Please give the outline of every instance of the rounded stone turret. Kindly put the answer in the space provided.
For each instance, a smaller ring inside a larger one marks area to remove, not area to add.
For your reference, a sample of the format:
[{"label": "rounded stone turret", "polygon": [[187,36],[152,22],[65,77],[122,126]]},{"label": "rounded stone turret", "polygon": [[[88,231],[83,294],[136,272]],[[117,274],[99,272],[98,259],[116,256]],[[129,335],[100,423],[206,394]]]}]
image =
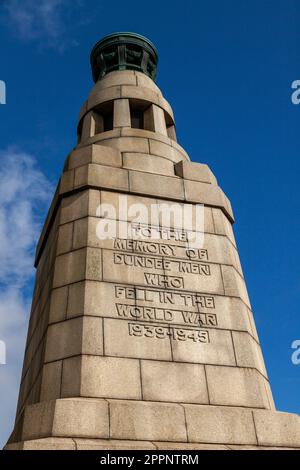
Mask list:
[{"label": "rounded stone turret", "polygon": [[177,142],[174,115],[171,107],[154,80],[157,72],[158,54],[154,45],[146,38],[138,34],[126,33],[115,33],[105,37],[96,44],[91,53],[92,72],[95,83],[87,100],[80,110],[78,122],[78,148],[93,144],[103,145],[118,149],[122,154],[126,154],[126,159],[137,161],[139,166],[147,167],[149,165],[148,156],[152,156],[151,168],[155,171],[161,171],[163,167],[168,166],[167,173],[174,173],[173,164],[183,160],[190,160],[187,154]]}]

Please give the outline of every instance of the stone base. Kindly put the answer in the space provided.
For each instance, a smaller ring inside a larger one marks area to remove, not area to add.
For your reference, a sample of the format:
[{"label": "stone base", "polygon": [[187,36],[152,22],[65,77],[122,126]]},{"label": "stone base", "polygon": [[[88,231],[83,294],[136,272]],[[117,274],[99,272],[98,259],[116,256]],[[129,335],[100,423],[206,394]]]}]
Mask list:
[{"label": "stone base", "polygon": [[118,449],[143,449],[147,450],[164,449],[199,449],[241,449],[300,448],[300,419],[298,415],[267,410],[224,406],[200,405],[130,400],[77,398],[68,398],[49,401],[27,406],[24,412],[16,424],[14,431],[5,449],[9,450],[50,449],[101,449],[105,450]]},{"label": "stone base", "polygon": [[3,450],[92,450],[104,451],[119,450],[148,450],[152,451],[163,450],[184,450],[189,451],[198,450],[200,451],[221,450],[298,450],[293,447],[252,446],[242,445],[233,445],[213,444],[199,443],[169,442],[143,441],[92,439],[50,438],[44,438],[41,439],[8,444]]}]

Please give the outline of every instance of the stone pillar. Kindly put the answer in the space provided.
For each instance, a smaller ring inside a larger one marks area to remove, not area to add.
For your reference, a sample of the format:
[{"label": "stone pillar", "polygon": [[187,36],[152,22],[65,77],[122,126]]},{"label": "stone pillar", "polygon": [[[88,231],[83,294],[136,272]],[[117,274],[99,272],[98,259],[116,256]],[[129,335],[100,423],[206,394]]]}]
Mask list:
[{"label": "stone pillar", "polygon": [[167,131],[164,113],[163,109],[153,104],[145,111],[144,116],[144,121],[145,129],[148,130],[162,134],[167,136]]},{"label": "stone pillar", "polygon": [[131,119],[130,114],[129,99],[118,99],[114,101],[114,107],[113,126],[114,128],[125,127],[131,127]]},{"label": "stone pillar", "polygon": [[91,111],[83,118],[81,137],[79,142],[83,142],[99,133],[104,132],[103,118],[101,115],[93,111]]},{"label": "stone pillar", "polygon": [[[174,139],[167,136],[165,122],[171,127],[175,125],[172,109],[153,80],[155,56],[153,51],[152,65],[143,63],[135,70],[108,70],[110,63],[94,62],[93,74],[97,81],[79,114],[78,130],[84,130],[84,137],[67,159],[36,250],[36,281],[28,332],[15,426],[6,449],[75,449],[155,449],[300,448],[300,421],[297,415],[276,412],[232,228],[234,217],[230,203],[207,164],[191,162],[186,152]],[[98,133],[90,131],[93,114],[114,109],[114,129]],[[144,121],[149,129],[130,128],[130,103],[150,112]],[[137,47],[153,47],[138,35],[130,35],[129,52],[134,37]],[[105,54],[110,37],[101,41],[94,51]],[[202,226],[195,225],[197,210],[204,216]],[[188,227],[182,225],[180,214],[187,214]],[[165,217],[167,209],[178,216]],[[104,238],[103,233],[110,230],[110,237]],[[193,243],[196,234],[200,245]],[[119,47],[114,36],[113,47]]]}]

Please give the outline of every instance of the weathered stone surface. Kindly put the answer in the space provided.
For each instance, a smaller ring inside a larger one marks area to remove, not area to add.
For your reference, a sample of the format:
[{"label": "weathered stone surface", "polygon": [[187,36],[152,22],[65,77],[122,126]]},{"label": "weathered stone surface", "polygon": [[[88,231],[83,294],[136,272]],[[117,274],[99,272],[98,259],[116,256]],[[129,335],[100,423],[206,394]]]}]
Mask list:
[{"label": "weathered stone surface", "polygon": [[88,300],[85,296],[85,286],[88,286],[91,281],[82,281],[69,286],[68,295],[67,318],[70,318],[82,315],[84,314],[89,315],[88,311],[85,307],[85,302]]},{"label": "weathered stone surface", "polygon": [[[92,90],[92,93],[95,93],[107,88],[114,86],[123,85],[130,85],[137,86],[137,81],[136,72],[129,70],[125,70],[121,71],[113,71],[105,76],[100,80],[96,82]],[[145,83],[143,86],[147,86]]]},{"label": "weathered stone surface", "polygon": [[63,365],[61,379],[61,398],[80,397],[81,395],[82,370],[82,355],[75,355],[77,356],[70,357],[63,360]]},{"label": "weathered stone surface", "polygon": [[[90,138],[90,137],[95,135],[95,134],[98,129],[96,129],[97,125],[96,124],[97,117],[98,117],[96,113],[92,111],[89,111],[84,117],[82,121],[82,128],[80,137],[80,141],[83,142]],[[103,118],[99,116],[99,120],[101,121],[101,131],[103,131]]]},{"label": "weathered stone surface", "polygon": [[45,437],[80,437],[101,438],[107,438],[109,433],[108,410],[108,404],[105,400],[82,399],[72,398],[40,403],[28,406],[25,411],[22,434],[22,441],[30,440]]},{"label": "weathered stone surface", "polygon": [[165,117],[163,109],[153,104],[151,104],[144,113],[144,123],[145,129],[162,134],[166,136],[167,136],[167,132],[166,123]]},{"label": "weathered stone surface", "polygon": [[88,354],[103,355],[103,344],[102,319],[94,317],[79,317],[54,324],[49,327],[47,334],[47,338],[45,356],[45,362],[50,362],[80,354]]},{"label": "weathered stone surface", "polygon": [[294,414],[261,410],[255,410],[253,413],[257,437],[259,445],[270,446],[278,446],[292,447],[300,448],[300,416]]},{"label": "weathered stone surface", "polygon": [[110,424],[111,438],[118,439],[148,440],[171,441],[187,441],[184,413],[183,409],[180,405],[172,404],[144,402],[116,401],[110,400]]},{"label": "weathered stone surface", "polygon": [[179,176],[185,179],[190,180],[213,184],[217,184],[217,180],[209,168],[206,164],[197,163],[184,161],[179,161],[175,166],[175,173]]},{"label": "weathered stone surface", "polygon": [[111,439],[107,440],[96,439],[92,440],[92,439],[87,440],[85,439],[75,439],[76,444],[77,446],[77,450],[154,450],[158,447],[152,443],[148,441],[136,441]]},{"label": "weathered stone surface", "polygon": [[227,236],[234,246],[236,246],[236,244],[231,222],[228,219],[221,209],[216,208],[212,208],[213,221],[214,225],[214,232],[217,234],[223,235]]},{"label": "weathered stone surface", "polygon": [[[67,438],[45,438],[43,439],[38,439],[27,441],[20,443],[20,450],[27,450],[31,451],[38,450],[36,451],[43,450],[54,450],[52,451],[61,450],[76,450],[75,442],[71,439]],[[13,450],[12,448],[7,450]]]},{"label": "weathered stone surface", "polygon": [[74,187],[74,182],[75,174],[74,170],[68,170],[70,171],[66,171],[62,174],[59,185],[59,194],[63,194],[72,191]]},{"label": "weathered stone surface", "polygon": [[189,442],[195,442],[223,444],[257,444],[253,419],[251,411],[246,409],[216,406],[204,406],[184,405],[186,417],[188,437]]},{"label": "weathered stone surface", "polygon": [[244,279],[241,276],[234,267],[230,266],[221,266],[223,282],[224,282],[225,295],[239,297],[243,300],[248,307],[251,308],[250,302],[247,291]]},{"label": "weathered stone surface", "polygon": [[21,440],[36,439],[46,437],[50,437],[52,434],[52,428],[54,416],[55,408],[55,401],[47,401],[28,406],[25,410],[24,419],[22,426],[22,431]]},{"label": "weathered stone surface", "polygon": [[[174,339],[171,336],[173,357],[175,361],[179,361],[196,363],[209,364],[228,365],[235,366],[236,364],[230,333],[229,331],[219,330],[210,328],[206,330],[205,327],[197,330],[201,333],[196,334],[196,340],[189,338],[190,335],[194,336],[193,330],[186,329],[185,335],[178,334],[178,338],[187,337],[187,340]],[[201,334],[205,332],[205,336]]]},{"label": "weathered stone surface", "polygon": [[106,398],[104,397],[123,399],[133,399],[137,400],[141,398],[140,367],[138,360],[121,358],[92,356],[83,356],[81,363],[81,379],[80,396]]},{"label": "weathered stone surface", "polygon": [[[250,445],[239,445],[229,444],[225,445],[213,444],[181,443],[177,442],[145,441],[137,441],[110,439],[91,439],[75,438],[71,439],[54,437],[56,438],[47,438],[9,444],[5,446],[4,450],[153,450],[185,450],[189,451],[194,450],[209,451],[222,450],[257,451],[280,450],[296,450],[292,447],[258,446]],[[188,462],[192,462],[193,456],[185,456]]]},{"label": "weathered stone surface", "polygon": [[269,408],[270,406],[265,387],[265,380],[260,373],[253,369],[207,365],[206,370],[207,379],[210,403],[216,405],[236,406],[258,408]]},{"label": "weathered stone surface", "polygon": [[158,93],[154,90],[148,87],[122,85],[121,88],[121,97],[124,98],[138,99],[147,101],[151,103],[160,104],[159,99],[159,93]]},{"label": "weathered stone surface", "polygon": [[182,180],[178,178],[158,175],[152,175],[152,174],[134,171],[129,171],[129,181],[130,191],[134,193],[138,193],[147,195],[151,194],[157,197],[161,197],[172,198],[179,200],[184,200],[184,194]]},{"label": "weathered stone surface", "polygon": [[65,400],[57,400],[56,403],[53,425],[53,435],[58,436],[90,437],[101,438],[108,437],[108,413],[107,402],[98,400],[97,401],[89,400],[63,399]]},{"label": "weathered stone surface", "polygon": [[130,324],[135,324],[135,322],[129,322],[125,320],[104,319],[104,346],[105,354],[118,357],[130,357],[132,358],[170,360],[172,360],[170,338],[164,333],[164,338],[156,337],[149,337],[145,336],[146,332],[143,327],[139,328],[142,332],[139,331],[137,335],[131,330]]},{"label": "weathered stone surface", "polygon": [[161,156],[167,158],[175,163],[176,163],[186,158],[185,155],[172,146],[159,141],[157,140],[151,139],[149,140],[150,146],[150,154]]},{"label": "weathered stone surface", "polygon": [[62,365],[62,361],[58,361],[43,365],[42,379],[40,397],[40,401],[47,401],[55,399],[60,397],[61,387]]},{"label": "weathered stone surface", "polygon": [[[61,206],[61,211],[60,220],[61,224],[63,224],[88,215],[89,211],[89,191],[83,191],[85,192],[80,192],[65,198],[63,198]],[[100,204],[100,199],[99,202]]]},{"label": "weathered stone surface", "polygon": [[129,100],[127,99],[119,99],[114,101],[114,109],[113,126],[114,128],[121,127],[130,127],[131,125],[130,109],[129,104]]},{"label": "weathered stone surface", "polygon": [[[182,450],[180,451],[188,450],[186,451],[196,450],[205,451],[220,450],[224,451],[225,450],[230,450],[225,445],[207,444],[185,443],[181,443],[175,442],[177,443],[163,442],[154,442],[155,445],[157,449],[162,450]],[[191,458],[193,458],[192,455]]]},{"label": "weathered stone surface", "polygon": [[174,170],[174,166],[173,162],[169,160],[162,157],[152,155],[150,159],[148,154],[135,153],[123,152],[123,167],[129,169],[152,173],[156,173],[162,175],[175,176]]},{"label": "weathered stone surface", "polygon": [[92,144],[101,145],[105,145],[104,142],[113,139],[117,138],[121,136],[121,128],[117,128],[103,132],[98,133],[95,135],[85,140],[78,143],[77,148],[81,149],[82,148]]},{"label": "weathered stone surface", "polygon": [[66,317],[68,297],[68,287],[64,285],[64,287],[53,289],[51,293],[50,307],[49,320],[49,324],[61,321],[65,319]]},{"label": "weathered stone surface", "polygon": [[[177,228],[183,230],[203,231],[209,233],[214,233],[214,227],[211,208],[204,206],[201,210],[201,216],[203,210],[203,220],[200,216],[200,222],[197,218],[198,214],[195,208],[192,204],[187,204],[176,201],[170,201],[158,199],[158,206],[160,217],[160,222],[161,226],[171,228]],[[171,217],[166,217],[166,214],[171,214]],[[198,228],[198,223],[203,224]],[[185,212],[188,216],[184,217]]]},{"label": "weathered stone surface", "polygon": [[146,400],[172,402],[197,403],[208,403],[207,387],[204,367],[197,364],[171,363],[159,361],[147,361],[141,360],[141,375],[143,391],[143,398]]},{"label": "weathered stone surface", "polygon": [[74,187],[79,188],[83,186],[90,186],[94,187],[105,188],[127,191],[128,189],[128,174],[127,170],[119,168],[95,164],[91,163],[91,164],[86,165],[76,168],[75,171]]},{"label": "weathered stone surface", "polygon": [[149,147],[148,140],[144,138],[134,137],[121,137],[119,138],[112,138],[105,140],[101,141],[102,145],[115,148],[122,152],[130,152],[149,153]]},{"label": "weathered stone surface", "polygon": [[230,203],[228,199],[223,192],[220,187],[213,184],[204,183],[196,181],[187,180],[183,180],[184,184],[185,197],[187,202],[200,203],[211,206],[221,207],[223,211],[233,222],[234,219],[232,209]]},{"label": "weathered stone surface", "polygon": [[69,156],[67,161],[68,169],[73,169],[91,163],[118,167],[122,167],[122,162],[121,153],[117,150],[106,146],[98,145],[90,145],[74,150]]},{"label": "weathered stone surface", "polygon": [[72,250],[73,232],[73,225],[74,224],[70,223],[68,224],[60,225],[58,234],[57,251],[56,250],[57,255],[63,254],[68,252]]},{"label": "weathered stone surface", "polygon": [[88,103],[87,108],[89,110],[94,108],[98,105],[104,102],[113,100],[121,98],[121,87],[119,86],[111,86],[113,87],[106,88],[99,91],[95,90],[96,91],[93,90],[88,99]]},{"label": "weathered stone surface", "polygon": [[111,218],[116,220],[129,221],[133,221],[136,223],[147,224],[151,223],[154,227],[159,225],[159,212],[156,199],[148,197],[135,196],[130,194],[126,195],[115,193],[116,192],[101,191],[101,209],[97,215],[101,217]]},{"label": "weathered stone surface", "polygon": [[267,374],[265,366],[260,347],[257,343],[248,333],[233,331],[232,333],[235,352],[236,357],[237,361],[237,365],[243,367],[251,367],[256,368],[260,372],[267,378]]},{"label": "weathered stone surface", "polygon": [[58,287],[85,279],[86,267],[86,249],[75,251],[57,257],[55,265],[54,282],[54,287]]},{"label": "weathered stone surface", "polygon": [[[172,142],[170,138],[162,134],[156,133],[152,131],[143,129],[139,129],[133,128],[125,127],[121,129],[121,137],[136,137],[148,139],[153,139],[159,141],[157,142],[162,142],[172,147]],[[152,154],[151,154],[151,158],[156,156]],[[148,158],[149,156],[149,148],[148,150]]]}]

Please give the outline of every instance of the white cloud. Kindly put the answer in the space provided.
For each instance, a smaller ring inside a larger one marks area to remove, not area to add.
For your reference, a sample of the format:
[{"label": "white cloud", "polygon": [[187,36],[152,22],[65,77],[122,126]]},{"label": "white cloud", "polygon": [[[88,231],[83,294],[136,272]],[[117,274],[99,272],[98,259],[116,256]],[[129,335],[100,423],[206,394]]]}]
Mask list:
[{"label": "white cloud", "polygon": [[25,41],[39,41],[41,47],[53,47],[63,52],[67,47],[77,45],[76,41],[67,37],[65,17],[66,9],[70,9],[81,5],[81,1],[57,0],[7,0],[4,7],[9,24],[20,38]]},{"label": "white cloud", "polygon": [[37,167],[34,157],[14,149],[0,151],[0,292],[0,340],[5,341],[7,350],[6,365],[0,365],[0,384],[1,396],[0,407],[1,411],[0,446],[4,444],[12,430],[24,350],[31,296],[32,279],[34,274],[33,261],[35,245],[41,229],[41,217],[45,214],[48,204],[53,192],[52,186],[46,177]]},{"label": "white cloud", "polygon": [[27,154],[11,149],[0,153],[0,160],[3,162],[0,171],[0,282],[9,285],[14,282],[17,285],[22,284],[27,280],[32,268],[32,259],[34,244],[39,228],[39,214],[45,202],[49,200],[49,193],[51,194],[52,188],[44,174],[36,167],[35,160]]},{"label": "white cloud", "polygon": [[13,429],[13,425],[15,416],[20,380],[27,328],[27,322],[29,307],[29,301],[22,294],[20,290],[13,287],[0,292],[0,336],[1,340],[5,341],[7,350],[6,359],[6,365],[0,365],[0,381],[1,399],[0,404],[1,416],[0,439],[0,448],[4,446]]}]

